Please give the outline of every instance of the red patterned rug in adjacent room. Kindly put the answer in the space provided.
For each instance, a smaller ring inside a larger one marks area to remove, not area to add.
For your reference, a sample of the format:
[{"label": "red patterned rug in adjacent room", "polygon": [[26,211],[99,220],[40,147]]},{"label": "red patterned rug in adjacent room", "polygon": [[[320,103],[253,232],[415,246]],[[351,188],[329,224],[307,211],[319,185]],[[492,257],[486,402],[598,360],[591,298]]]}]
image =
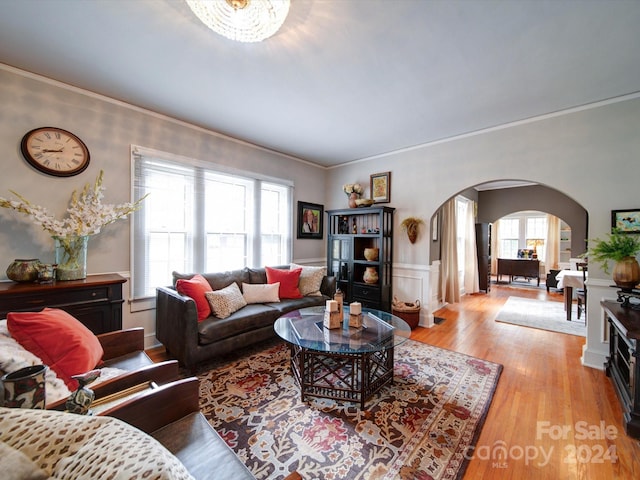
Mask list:
[{"label": "red patterned rug in adjacent room", "polygon": [[263,350],[246,353],[240,358],[210,365],[211,370],[199,374],[201,409],[209,421],[258,479],[280,479],[295,470],[307,480],[314,479],[458,479],[462,477],[489,408],[503,366],[473,357],[410,340],[395,349],[394,384],[385,387],[368,401],[364,411],[357,404],[318,399],[301,402],[298,387],[290,371],[288,348],[283,344],[267,345]]}]

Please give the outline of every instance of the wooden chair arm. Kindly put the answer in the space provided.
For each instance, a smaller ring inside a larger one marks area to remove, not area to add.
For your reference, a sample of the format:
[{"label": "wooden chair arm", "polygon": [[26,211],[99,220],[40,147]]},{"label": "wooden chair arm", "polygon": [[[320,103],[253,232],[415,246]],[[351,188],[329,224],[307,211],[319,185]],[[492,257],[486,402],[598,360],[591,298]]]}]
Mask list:
[{"label": "wooden chair arm", "polygon": [[[163,362],[149,365],[123,374],[98,384],[93,388],[91,384],[87,386],[94,391],[96,400],[143,383],[154,382],[160,385],[168,383],[179,377],[179,371],[178,362],[173,360]],[[58,401],[47,405],[46,409],[65,410],[66,399],[62,399]]]},{"label": "wooden chair arm", "polygon": [[141,326],[134,328],[115,331],[97,335],[97,337],[101,344],[104,351],[103,360],[107,360],[125,355],[137,351],[144,351],[144,330]]},{"label": "wooden chair arm", "polygon": [[147,433],[151,433],[192,413],[199,412],[199,382],[196,376],[184,379],[177,380],[154,389],[149,389],[134,395],[127,400],[115,406],[100,413],[101,416],[111,416],[122,420]]}]

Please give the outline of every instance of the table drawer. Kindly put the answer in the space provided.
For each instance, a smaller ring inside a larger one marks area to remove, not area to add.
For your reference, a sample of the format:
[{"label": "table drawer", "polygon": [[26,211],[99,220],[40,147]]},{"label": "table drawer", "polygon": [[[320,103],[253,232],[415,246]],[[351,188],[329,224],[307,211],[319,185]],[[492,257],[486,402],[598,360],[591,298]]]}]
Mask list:
[{"label": "table drawer", "polygon": [[53,307],[71,304],[101,301],[102,300],[107,301],[110,297],[110,290],[108,286],[84,289],[77,289],[73,291],[57,291],[53,301],[50,294],[45,293],[41,294],[23,295],[17,295],[6,299],[8,310],[26,310],[36,307]]}]

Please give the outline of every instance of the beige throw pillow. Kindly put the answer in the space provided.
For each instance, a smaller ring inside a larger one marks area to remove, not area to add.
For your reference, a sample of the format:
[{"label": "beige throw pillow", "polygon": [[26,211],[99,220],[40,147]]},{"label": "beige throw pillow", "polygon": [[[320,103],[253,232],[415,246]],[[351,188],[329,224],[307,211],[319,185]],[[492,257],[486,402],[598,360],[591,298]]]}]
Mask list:
[{"label": "beige throw pillow", "polygon": [[228,317],[233,313],[242,308],[247,304],[237,284],[234,282],[228,286],[219,290],[204,293],[214,315],[218,318],[223,319]]},{"label": "beige throw pillow", "polygon": [[242,283],[242,289],[244,298],[247,304],[258,303],[280,302],[279,293],[280,281],[272,284],[252,284]]},{"label": "beige throw pillow", "polygon": [[304,266],[292,263],[290,265],[290,271],[298,268],[302,268],[302,270],[299,281],[298,288],[303,296],[321,296],[320,288],[325,275],[326,277],[327,267]]}]

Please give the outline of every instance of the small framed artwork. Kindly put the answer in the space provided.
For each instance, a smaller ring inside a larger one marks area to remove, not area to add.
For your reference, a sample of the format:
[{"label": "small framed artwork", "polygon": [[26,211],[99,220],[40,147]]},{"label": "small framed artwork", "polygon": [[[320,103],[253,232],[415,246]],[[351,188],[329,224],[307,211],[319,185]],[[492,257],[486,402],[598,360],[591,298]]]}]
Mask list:
[{"label": "small framed artwork", "polygon": [[298,213],[297,238],[302,239],[323,239],[323,224],[324,206],[317,204],[298,201]]},{"label": "small framed artwork", "polygon": [[384,172],[382,173],[377,173],[370,176],[370,186],[371,198],[376,203],[390,203],[390,190],[391,172]]},{"label": "small framed artwork", "polygon": [[629,209],[625,210],[612,210],[611,215],[611,224],[612,230],[617,229],[620,233],[635,234],[640,233],[640,209]]}]

